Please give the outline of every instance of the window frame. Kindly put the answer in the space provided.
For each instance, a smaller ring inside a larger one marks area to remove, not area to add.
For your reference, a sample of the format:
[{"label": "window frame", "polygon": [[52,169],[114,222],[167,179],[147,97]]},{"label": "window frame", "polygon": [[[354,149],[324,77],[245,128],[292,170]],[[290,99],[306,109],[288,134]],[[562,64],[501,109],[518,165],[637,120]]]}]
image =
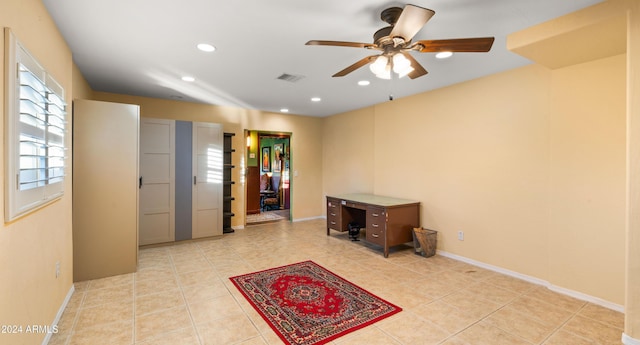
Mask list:
[{"label": "window frame", "polygon": [[[9,28],[5,28],[5,118],[4,122],[5,148],[5,222],[12,221],[61,198],[64,194],[64,181],[67,167],[66,146],[67,131],[66,126],[67,106],[64,100],[64,89],[39,63],[16,38]],[[33,166],[25,168],[27,160],[33,162]],[[35,176],[35,180],[27,180],[27,175]],[[32,100],[25,99],[29,92]],[[22,117],[30,121],[21,121]],[[27,78],[32,83],[27,85]],[[36,110],[28,113],[28,109]],[[21,158],[24,164],[21,168]]]}]

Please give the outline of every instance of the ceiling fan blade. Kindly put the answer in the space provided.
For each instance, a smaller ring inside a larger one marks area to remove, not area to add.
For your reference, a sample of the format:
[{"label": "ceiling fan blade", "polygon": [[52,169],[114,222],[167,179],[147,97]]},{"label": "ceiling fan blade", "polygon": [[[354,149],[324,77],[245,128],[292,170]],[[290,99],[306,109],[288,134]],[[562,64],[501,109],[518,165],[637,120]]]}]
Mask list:
[{"label": "ceiling fan blade", "polygon": [[357,62],[338,72],[331,77],[340,77],[345,76],[350,73],[360,68],[369,63],[375,58],[379,55],[372,55],[374,56],[369,56],[362,59]]},{"label": "ceiling fan blade", "polygon": [[366,48],[376,48],[376,46],[372,44],[368,43],[348,42],[338,41],[316,40],[311,40],[306,43],[306,45],[310,45],[333,46],[347,47]]},{"label": "ceiling fan blade", "polygon": [[398,37],[402,37],[407,42],[411,40],[415,35],[427,22],[435,13],[433,10],[428,9],[409,4],[404,7],[404,8],[393,28],[390,34],[391,38]]},{"label": "ceiling fan blade", "polygon": [[488,52],[491,48],[494,41],[494,37],[483,37],[481,38],[446,39],[438,40],[423,40],[415,42],[413,46],[420,45],[423,47],[418,51],[423,52],[441,52],[445,51],[456,52]]},{"label": "ceiling fan blade", "polygon": [[411,66],[415,69],[413,71],[408,74],[407,74],[411,79],[415,79],[422,76],[427,74],[428,72],[424,68],[412,55],[407,52],[402,52],[402,54],[411,62]]}]

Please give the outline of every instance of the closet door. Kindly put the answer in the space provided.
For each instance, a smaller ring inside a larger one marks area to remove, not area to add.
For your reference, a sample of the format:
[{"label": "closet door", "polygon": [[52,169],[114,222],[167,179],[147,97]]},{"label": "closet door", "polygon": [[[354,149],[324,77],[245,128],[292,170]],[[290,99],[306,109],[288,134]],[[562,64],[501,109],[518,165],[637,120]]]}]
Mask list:
[{"label": "closet door", "polygon": [[175,241],[175,121],[158,119],[141,119],[140,138],[140,166],[141,174],[139,183],[140,191],[140,207],[139,244],[143,245]]},{"label": "closet door", "polygon": [[81,281],[134,272],[137,266],[138,240],[138,201],[139,107],[134,105],[82,100],[74,100],[73,115],[73,267],[74,281]]},{"label": "closet door", "polygon": [[193,199],[192,204],[193,219],[192,238],[222,235],[223,231],[222,221],[223,191],[223,133],[221,124],[205,123],[193,123]]}]

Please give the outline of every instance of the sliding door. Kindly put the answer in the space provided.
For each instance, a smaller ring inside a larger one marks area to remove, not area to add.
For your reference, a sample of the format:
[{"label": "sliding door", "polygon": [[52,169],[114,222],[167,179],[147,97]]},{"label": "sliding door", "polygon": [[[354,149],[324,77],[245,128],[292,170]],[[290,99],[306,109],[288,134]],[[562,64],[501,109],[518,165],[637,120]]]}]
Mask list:
[{"label": "sliding door", "polygon": [[140,166],[141,174],[139,183],[140,191],[140,212],[139,239],[140,245],[170,242],[175,241],[175,120],[147,119],[142,118],[140,132]]},{"label": "sliding door", "polygon": [[193,186],[192,205],[193,219],[192,238],[196,238],[219,235],[223,234],[222,218],[223,194],[223,133],[221,124],[203,123],[193,123]]}]

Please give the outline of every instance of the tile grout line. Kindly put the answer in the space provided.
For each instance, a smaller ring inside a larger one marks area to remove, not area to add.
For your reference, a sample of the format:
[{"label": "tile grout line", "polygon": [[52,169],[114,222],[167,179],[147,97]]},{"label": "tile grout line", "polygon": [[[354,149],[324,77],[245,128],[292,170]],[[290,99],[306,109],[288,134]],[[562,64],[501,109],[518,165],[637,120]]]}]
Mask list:
[{"label": "tile grout line", "polygon": [[138,270],[136,266],[136,272],[134,272],[133,277],[133,287],[132,289],[133,293],[132,300],[133,298],[132,304],[133,302],[133,316],[132,314],[133,319],[132,340],[132,344],[136,344],[136,314],[136,288],[137,278],[136,274]]},{"label": "tile grout line", "polygon": [[[485,320],[499,311],[503,309],[517,299],[525,295],[530,289],[525,292],[516,293],[516,297],[513,298],[506,302],[495,310],[480,318],[474,322],[455,333],[451,335],[438,344],[442,344]],[[506,333],[510,335],[518,338],[531,344],[531,342],[525,339],[518,335],[512,333],[499,327],[493,326],[497,328]],[[487,281],[490,278],[483,278],[475,283],[480,283],[484,282],[496,288],[508,290]],[[451,293],[438,299],[439,300],[447,296],[449,296],[454,293]],[[456,292],[466,290],[463,288],[456,291]],[[486,301],[492,301],[479,297]],[[451,306],[458,310],[460,309],[457,307]],[[441,302],[449,304],[444,301]],[[516,291],[511,290],[512,292]]]},{"label": "tile grout line", "polygon": [[[208,256],[204,255],[205,259],[215,272],[219,279],[221,279],[223,285],[231,297],[238,305],[243,312],[244,315],[249,321],[256,330],[262,340],[266,343],[267,342],[263,334],[255,323],[253,319],[247,315],[247,313],[238,300],[234,295],[230,289],[228,284],[224,284],[228,280],[230,281],[229,277],[222,277],[218,271],[214,269],[215,265],[210,261]],[[232,247],[228,247],[234,251],[236,255],[241,255],[235,251]],[[249,266],[253,266],[248,263],[241,259],[243,262]],[[253,338],[241,340],[244,341],[248,340]],[[201,251],[203,249],[198,246]],[[226,281],[222,281],[223,278]],[[206,345],[204,344],[200,343],[202,345]]]},{"label": "tile grout line", "polygon": [[[578,315],[578,313],[586,307],[587,303],[584,303],[578,310],[572,313],[572,315],[563,322],[548,335],[540,344],[544,344],[547,341]],[[572,332],[568,332],[582,339],[586,339],[585,338]],[[587,339],[585,340],[589,340],[591,339]]]},{"label": "tile grout line", "polygon": [[[189,318],[191,322],[191,326],[195,332],[196,336],[198,340],[198,344],[203,345],[203,341],[194,319],[192,313],[190,305],[188,301],[184,292],[183,286],[180,280],[174,260],[170,250],[167,250],[167,254],[171,263],[171,268],[173,272],[175,278],[177,282],[187,311],[189,315]],[[195,247],[200,248],[199,245]]]}]

